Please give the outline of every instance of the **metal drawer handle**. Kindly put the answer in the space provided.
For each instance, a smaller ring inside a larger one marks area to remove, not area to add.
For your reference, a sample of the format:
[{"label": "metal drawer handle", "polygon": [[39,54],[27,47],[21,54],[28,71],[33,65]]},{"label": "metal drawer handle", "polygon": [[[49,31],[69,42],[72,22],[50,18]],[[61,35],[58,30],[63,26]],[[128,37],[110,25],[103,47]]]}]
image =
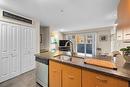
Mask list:
[{"label": "metal drawer handle", "polygon": [[68,75],[69,80],[70,79],[74,79],[74,76]]},{"label": "metal drawer handle", "polygon": [[96,77],[96,79],[102,81],[103,82],[107,82],[107,80],[100,77]]},{"label": "metal drawer handle", "polygon": [[58,72],[55,70],[53,70],[53,72]]}]

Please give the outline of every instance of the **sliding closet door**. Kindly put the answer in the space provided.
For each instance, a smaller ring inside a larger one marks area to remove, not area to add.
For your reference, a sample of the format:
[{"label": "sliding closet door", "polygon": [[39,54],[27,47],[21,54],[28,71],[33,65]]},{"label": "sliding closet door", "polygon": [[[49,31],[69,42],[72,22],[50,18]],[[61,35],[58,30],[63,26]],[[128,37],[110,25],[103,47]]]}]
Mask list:
[{"label": "sliding closet door", "polygon": [[10,74],[9,70],[11,69],[9,69],[10,65],[10,60],[9,62],[10,58],[9,60],[10,57],[9,52],[9,43],[8,45],[9,41],[9,35],[8,37],[9,31],[8,24],[1,22],[0,23],[0,82],[1,82],[8,79]]},{"label": "sliding closet door", "polygon": [[34,68],[35,66],[35,62],[34,53],[33,49],[34,51],[34,44],[33,46],[34,42],[34,40],[33,36],[34,38],[33,29],[29,27],[22,26],[21,29],[21,42],[22,40],[21,45],[21,51],[22,49],[21,54],[21,67],[22,73],[26,72]]}]

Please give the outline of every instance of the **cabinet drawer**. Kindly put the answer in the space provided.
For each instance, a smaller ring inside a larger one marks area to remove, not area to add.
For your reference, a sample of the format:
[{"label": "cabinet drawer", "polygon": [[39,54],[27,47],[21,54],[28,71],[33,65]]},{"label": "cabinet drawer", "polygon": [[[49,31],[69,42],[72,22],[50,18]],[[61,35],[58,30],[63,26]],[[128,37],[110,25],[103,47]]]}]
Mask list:
[{"label": "cabinet drawer", "polygon": [[82,86],[85,87],[129,87],[129,83],[126,81],[116,78],[105,75],[103,75],[99,73],[91,72],[92,71],[83,70],[82,73]]},{"label": "cabinet drawer", "polygon": [[99,74],[96,76],[96,79],[99,84],[100,82],[102,86],[103,87],[111,87],[109,86],[114,87],[129,87],[128,84],[128,82],[123,80],[112,77]]},{"label": "cabinet drawer", "polygon": [[81,69],[76,68],[71,66],[66,65],[62,65],[62,87],[81,87]]}]

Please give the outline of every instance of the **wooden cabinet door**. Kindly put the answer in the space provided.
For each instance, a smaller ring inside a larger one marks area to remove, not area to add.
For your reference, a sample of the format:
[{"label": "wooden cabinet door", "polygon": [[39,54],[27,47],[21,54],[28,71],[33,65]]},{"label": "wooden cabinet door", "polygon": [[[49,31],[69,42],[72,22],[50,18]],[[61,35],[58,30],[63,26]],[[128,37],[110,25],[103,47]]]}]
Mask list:
[{"label": "wooden cabinet door", "polygon": [[49,61],[49,87],[61,87],[61,64],[53,61]]},{"label": "wooden cabinet door", "polygon": [[[120,79],[115,78],[108,76],[103,75],[100,75],[96,76],[96,78],[97,82],[98,80],[98,84],[101,84],[101,87],[129,87],[129,86],[128,82]],[[99,85],[98,87],[100,87]]]},{"label": "wooden cabinet door", "polygon": [[92,71],[83,70],[82,73],[82,87],[129,87],[129,85],[127,81],[122,80],[112,77],[100,74],[101,73],[90,72]]},{"label": "wooden cabinet door", "polygon": [[70,66],[66,65],[62,65],[62,87],[81,87],[81,69]]},{"label": "wooden cabinet door", "polygon": [[98,87],[97,84],[98,83],[95,78],[97,75],[96,73],[93,73],[86,70],[82,70],[82,87]]}]

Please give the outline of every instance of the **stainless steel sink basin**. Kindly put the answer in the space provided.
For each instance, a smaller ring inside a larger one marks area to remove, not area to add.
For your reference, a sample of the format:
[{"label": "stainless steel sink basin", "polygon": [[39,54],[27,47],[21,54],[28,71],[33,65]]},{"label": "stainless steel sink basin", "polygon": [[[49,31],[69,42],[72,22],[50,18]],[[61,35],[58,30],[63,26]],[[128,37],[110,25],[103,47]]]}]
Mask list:
[{"label": "stainless steel sink basin", "polygon": [[59,59],[67,61],[71,61],[72,57],[64,55],[60,55],[62,56],[59,56]]},{"label": "stainless steel sink basin", "polygon": [[84,59],[84,58],[76,56],[72,56],[74,57],[67,55],[62,55],[64,54],[55,56],[57,58],[64,61],[72,61],[72,59],[77,58]]}]

